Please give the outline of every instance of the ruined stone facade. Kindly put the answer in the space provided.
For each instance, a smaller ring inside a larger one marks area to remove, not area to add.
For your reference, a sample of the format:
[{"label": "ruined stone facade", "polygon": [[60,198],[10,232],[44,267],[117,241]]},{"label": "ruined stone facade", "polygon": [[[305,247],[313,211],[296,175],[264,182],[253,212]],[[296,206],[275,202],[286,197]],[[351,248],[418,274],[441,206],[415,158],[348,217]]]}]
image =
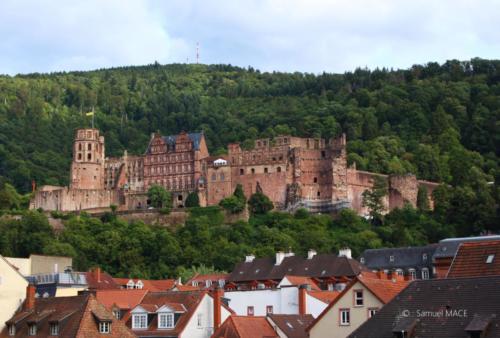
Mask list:
[{"label": "ruined stone facade", "polygon": [[256,140],[253,149],[244,150],[237,144],[229,144],[226,156],[210,157],[203,133],[182,133],[178,135],[164,136],[153,134],[144,154],[140,156],[130,156],[125,152],[121,158],[105,158],[104,139],[95,128],[76,130],[70,187],[43,187],[36,192],[31,204],[32,208],[67,211],[105,208],[113,204],[124,210],[148,208],[147,191],[152,185],[160,185],[172,192],[174,207],[183,207],[188,193],[197,192],[202,206],[219,204],[220,200],[231,195],[239,183],[247,197],[259,190],[270,198],[277,209],[293,211],[303,206],[313,212],[332,212],[349,206],[361,214],[369,213],[362,206],[362,193],[373,186],[374,177],[378,175],[388,180],[389,193],[384,202],[388,210],[410,203],[415,205],[419,185],[425,185],[430,195],[437,183],[418,181],[414,175],[390,176],[361,171],[347,167],[345,135],[336,139],[302,138],[287,136]]}]

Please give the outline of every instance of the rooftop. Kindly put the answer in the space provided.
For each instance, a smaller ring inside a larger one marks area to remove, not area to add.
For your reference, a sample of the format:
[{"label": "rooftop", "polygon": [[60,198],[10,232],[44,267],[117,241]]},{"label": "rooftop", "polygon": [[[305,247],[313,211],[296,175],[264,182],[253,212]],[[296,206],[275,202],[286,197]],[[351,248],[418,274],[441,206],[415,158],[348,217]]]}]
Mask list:
[{"label": "rooftop", "polygon": [[494,241],[468,242],[461,244],[449,270],[447,278],[491,276],[500,275],[500,240]]},{"label": "rooftop", "polygon": [[279,329],[284,332],[287,338],[302,338],[307,336],[306,328],[312,323],[314,319],[312,315],[308,314],[304,315],[284,315],[270,314],[268,316],[271,321],[276,324]]},{"label": "rooftop", "polygon": [[261,316],[242,316],[230,315],[212,336],[212,338],[277,338],[279,337],[271,325],[265,317]]},{"label": "rooftop", "polygon": [[[485,327],[484,318],[488,318],[488,329],[481,332],[483,338],[500,337],[500,319],[498,315],[500,299],[500,276],[487,277],[442,279],[419,281],[414,281],[380,310],[374,317],[366,322],[350,335],[351,338],[370,338],[393,337],[395,330],[413,330],[413,337],[467,338],[471,336],[465,330],[481,326]],[[478,321],[477,316],[483,319]]]}]

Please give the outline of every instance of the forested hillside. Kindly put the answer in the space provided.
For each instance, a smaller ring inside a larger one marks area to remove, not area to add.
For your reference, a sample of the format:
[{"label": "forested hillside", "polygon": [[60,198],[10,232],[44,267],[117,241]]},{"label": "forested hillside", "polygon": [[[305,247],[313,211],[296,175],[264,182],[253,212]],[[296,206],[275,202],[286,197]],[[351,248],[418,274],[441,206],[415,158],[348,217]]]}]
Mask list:
[{"label": "forested hillside", "polygon": [[452,224],[460,235],[498,229],[498,184],[500,148],[500,60],[473,59],[465,62],[449,61],[444,64],[431,63],[397,71],[359,69],[352,73],[339,74],[267,73],[225,65],[154,65],[81,72],[0,76],[0,177],[2,182],[12,183],[20,193],[30,191],[32,179],[39,184],[67,184],[74,128],[90,125],[90,120],[84,114],[95,106],[96,126],[104,132],[108,156],[119,155],[125,149],[132,153],[142,153],[145,149],[151,132],[170,134],[184,130],[205,132],[211,153],[223,153],[228,142],[239,141],[248,146],[254,138],[282,134],[329,137],[345,132],[348,138],[348,160],[359,168],[382,173],[415,173],[419,178],[446,183],[437,193],[434,219],[443,224]]}]

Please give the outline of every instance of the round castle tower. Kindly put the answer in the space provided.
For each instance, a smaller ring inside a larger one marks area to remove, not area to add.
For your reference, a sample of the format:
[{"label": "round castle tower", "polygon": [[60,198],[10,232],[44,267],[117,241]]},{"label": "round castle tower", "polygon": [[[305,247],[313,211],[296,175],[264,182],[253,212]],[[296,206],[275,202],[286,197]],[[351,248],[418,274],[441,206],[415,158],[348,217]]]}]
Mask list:
[{"label": "round castle tower", "polygon": [[99,135],[99,130],[88,128],[86,129],[77,129],[75,135],[75,140],[73,146],[73,158],[71,166],[71,173],[70,188],[74,189],[97,190],[104,190],[104,162],[105,156],[104,137]]}]

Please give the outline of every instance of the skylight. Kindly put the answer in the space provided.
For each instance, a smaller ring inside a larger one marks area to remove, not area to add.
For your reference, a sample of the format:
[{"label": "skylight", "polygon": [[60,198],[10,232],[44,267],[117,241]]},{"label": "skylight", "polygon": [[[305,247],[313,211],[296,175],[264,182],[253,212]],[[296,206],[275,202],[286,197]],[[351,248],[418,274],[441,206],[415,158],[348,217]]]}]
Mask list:
[{"label": "skylight", "polygon": [[288,324],[286,325],[292,329],[294,328],[292,324],[289,322],[285,323]]},{"label": "skylight", "polygon": [[494,254],[490,254],[490,256],[489,254],[486,260],[486,263],[489,264],[493,262],[495,256]]}]

